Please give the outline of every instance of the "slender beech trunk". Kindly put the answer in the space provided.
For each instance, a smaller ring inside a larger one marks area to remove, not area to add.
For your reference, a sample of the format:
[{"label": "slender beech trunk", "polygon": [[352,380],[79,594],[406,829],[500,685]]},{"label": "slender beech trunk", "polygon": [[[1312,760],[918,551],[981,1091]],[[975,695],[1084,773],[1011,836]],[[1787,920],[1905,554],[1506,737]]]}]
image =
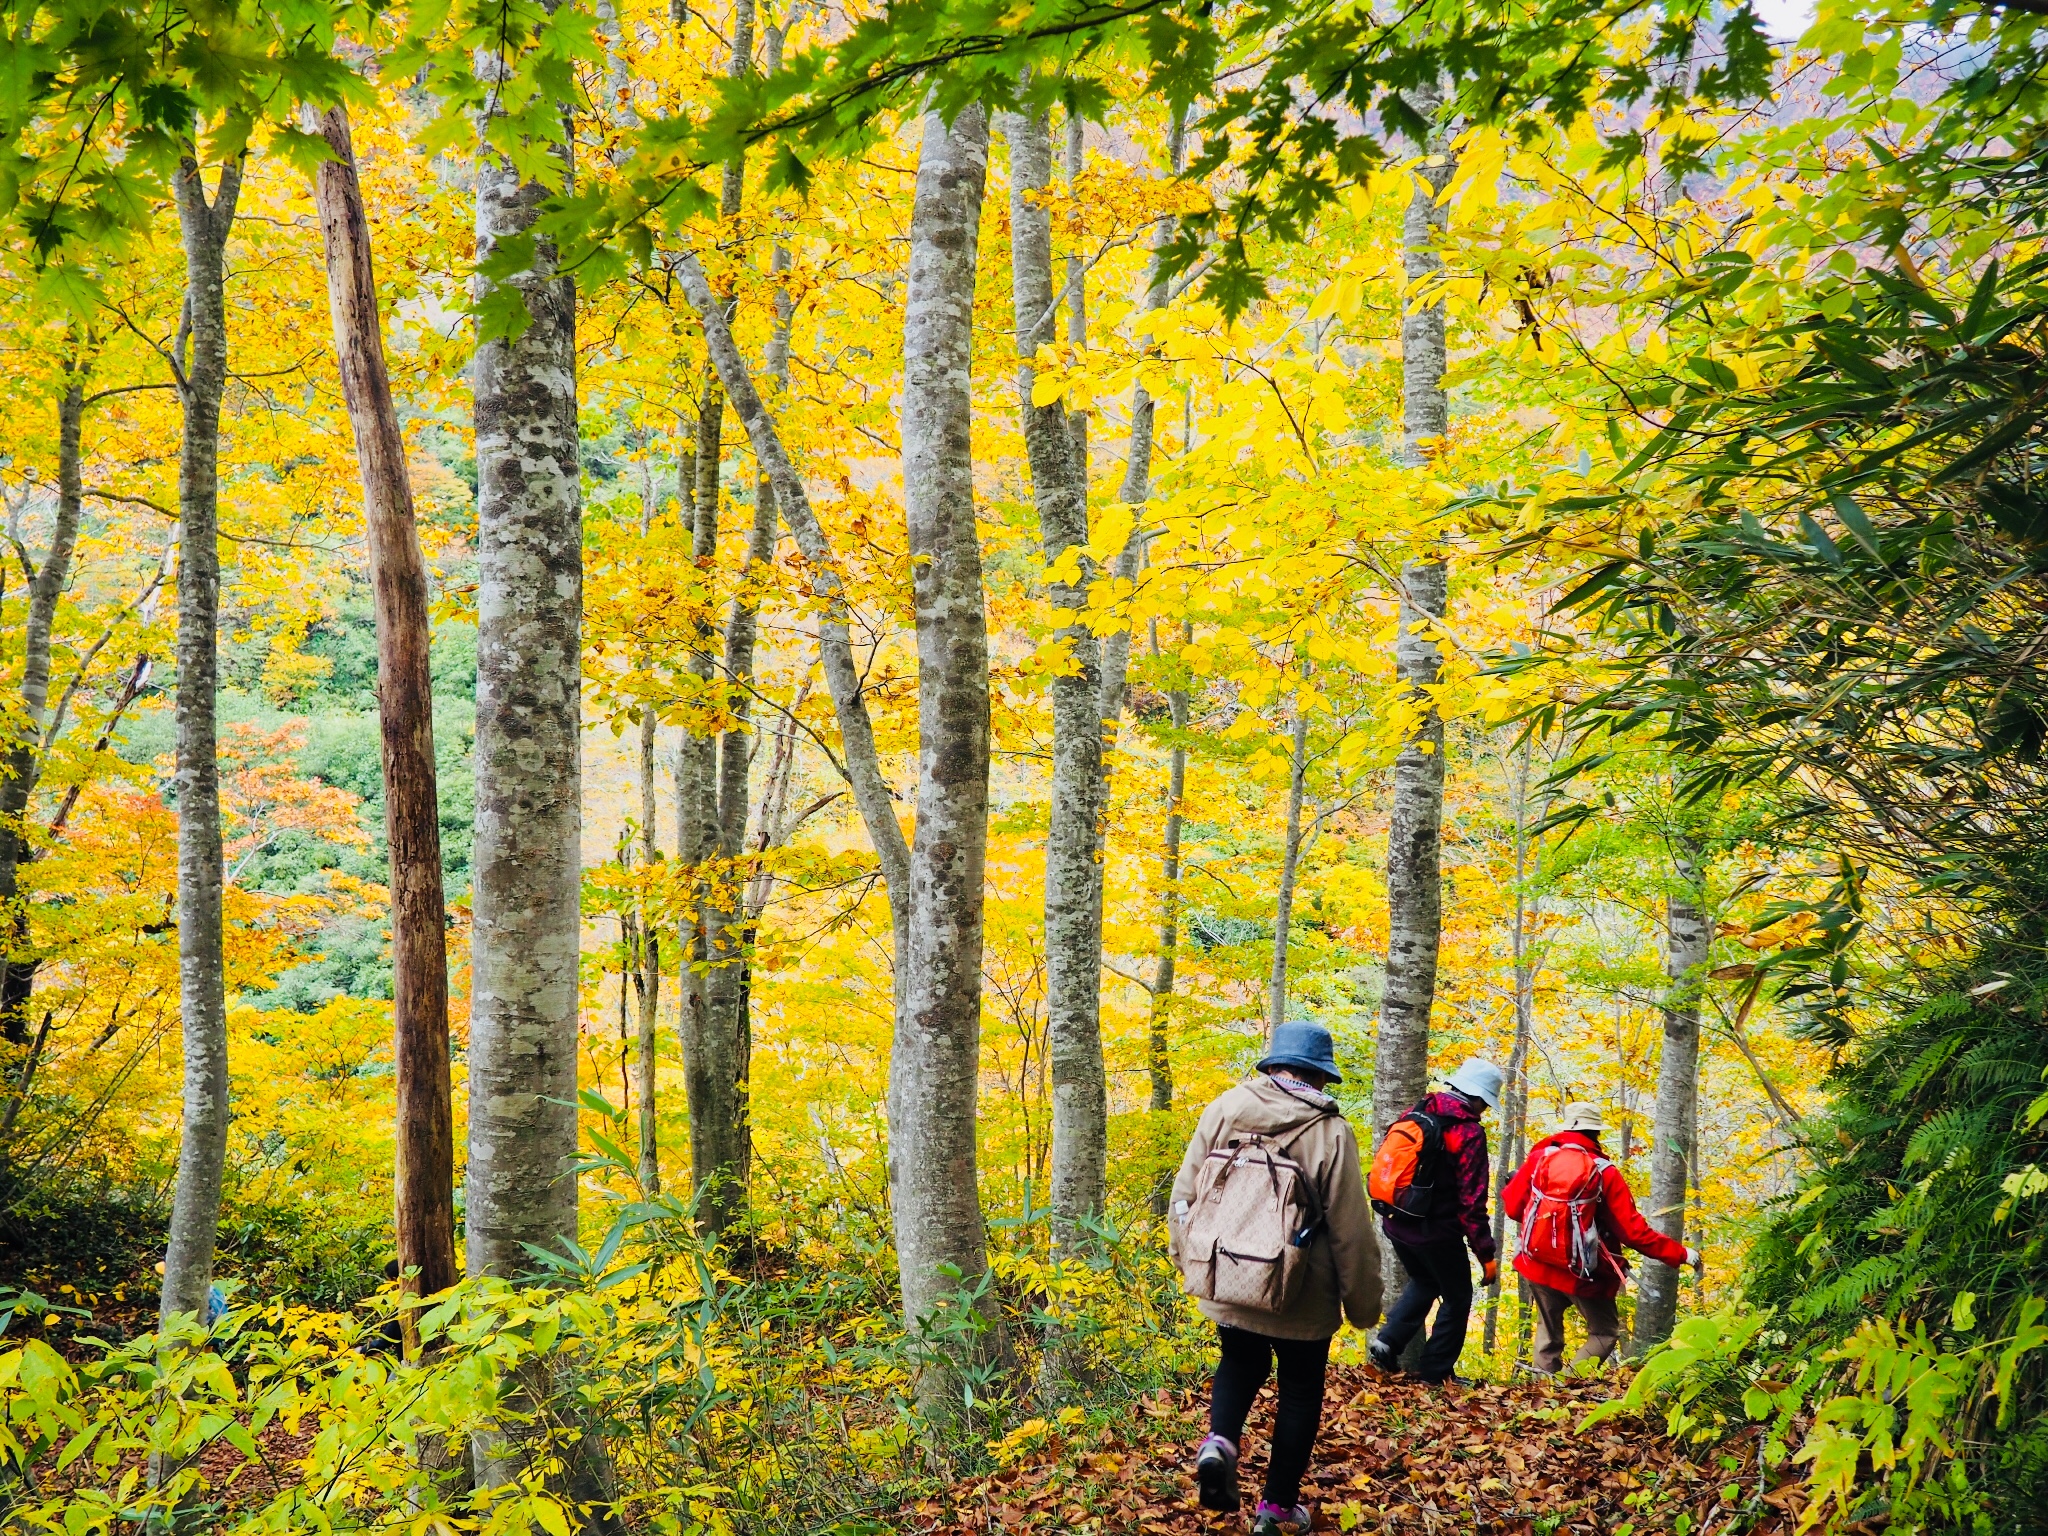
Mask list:
[{"label": "slender beech trunk", "polygon": [[[1499,1198],[1528,1149],[1528,1054],[1532,1043],[1535,970],[1531,954],[1530,927],[1536,912],[1526,888],[1530,848],[1528,792],[1532,749],[1526,741],[1515,775],[1515,908],[1511,937],[1514,994],[1515,1030],[1508,1064],[1502,1119],[1502,1147],[1495,1175],[1494,1234],[1497,1252],[1506,1253],[1506,1213]],[[1502,1289],[1498,1281],[1489,1291],[1485,1315],[1484,1348],[1490,1356],[1496,1345]]]},{"label": "slender beech trunk", "polygon": [[[1666,977],[1668,990],[1662,1009],[1663,1029],[1652,1134],[1650,1188],[1645,1215],[1652,1225],[1672,1239],[1683,1241],[1689,1165],[1696,1137],[1700,994],[1712,933],[1701,891],[1700,852],[1688,837],[1680,836],[1674,849],[1676,888],[1667,905]],[[1669,1337],[1675,1323],[1680,1281],[1678,1269],[1646,1259],[1639,1278],[1633,1345],[1640,1351]]]},{"label": "slender beech trunk", "polygon": [[323,235],[331,315],[342,389],[355,437],[364,502],[378,646],[378,696],[392,915],[394,988],[393,1021],[397,1135],[394,1176],[396,1245],[399,1265],[419,1294],[433,1294],[455,1284],[453,1134],[444,900],[433,726],[428,580],[417,535],[405,448],[385,361],[370,238],[345,109],[333,106],[309,126],[323,135],[334,154],[316,173],[316,203]]},{"label": "slender beech trunk", "polygon": [[[1167,690],[1169,718],[1174,734],[1169,750],[1166,812],[1164,821],[1158,959],[1150,995],[1151,1004],[1148,1036],[1149,1108],[1157,1113],[1172,1109],[1174,1089],[1170,1049],[1171,1006],[1175,988],[1181,902],[1181,847],[1186,760],[1185,737],[1189,715],[1189,695],[1183,687]],[[1155,657],[1159,654],[1155,629],[1152,648]]]},{"label": "slender beech trunk", "polygon": [[[1072,1239],[1078,1222],[1101,1212],[1105,1193],[1107,1160],[1107,1092],[1100,1031],[1101,933],[1097,886],[1097,794],[1101,783],[1103,715],[1100,642],[1082,619],[1094,564],[1084,558],[1075,581],[1051,583],[1050,596],[1072,664],[1052,681],[1053,761],[1045,879],[1046,1009],[1052,1104],[1050,1205],[1055,1248]],[[1002,126],[1010,144],[1013,298],[1019,401],[1045,560],[1050,564],[1089,538],[1085,460],[1062,404],[1033,405],[1034,355],[1053,335],[1056,314],[1050,213],[1043,199],[1051,184],[1051,139],[1047,116],[1006,116]]]},{"label": "slender beech trunk", "polygon": [[727,727],[718,739],[716,874],[704,887],[706,950],[710,964],[704,990],[707,1020],[717,1037],[727,1076],[717,1086],[726,1118],[719,1179],[712,1203],[722,1210],[721,1231],[744,1214],[751,1176],[749,962],[751,936],[745,915],[742,865],[750,807],[750,774],[754,737],[749,718],[762,574],[772,563],[778,516],[773,484],[763,476],[756,484],[755,518],[725,633],[722,669]]},{"label": "slender beech trunk", "polygon": [[[557,273],[552,242],[539,240],[531,269],[512,278],[532,323],[516,338],[481,343],[473,363],[478,491],[478,656],[473,973],[467,1192],[468,1270],[473,1275],[517,1275],[533,1265],[526,1244],[555,1249],[576,1232],[577,1182],[564,1172],[578,1148],[575,1103],[579,1004],[581,521],[573,279]],[[487,147],[478,160],[476,226],[479,262],[502,242],[529,236],[547,189]]]},{"label": "slender beech trunk", "polygon": [[21,721],[0,763],[0,906],[0,1038],[17,1047],[29,1045],[29,1004],[39,963],[31,948],[28,915],[19,892],[20,869],[34,857],[23,823],[43,768],[51,673],[51,644],[58,604],[68,582],[82,508],[81,439],[85,404],[81,357],[74,353],[66,387],[58,402],[58,497],[49,545],[30,582],[23,640],[23,674],[19,698]]},{"label": "slender beech trunk", "polygon": [[[744,1213],[751,1184],[752,1158],[750,1088],[751,1051],[750,954],[752,939],[743,869],[755,737],[749,720],[763,576],[771,571],[778,524],[778,505],[773,479],[764,471],[756,476],[754,520],[725,630],[721,676],[724,683],[723,713],[727,724],[717,743],[716,832],[717,875],[704,885],[704,945],[709,963],[704,990],[707,1027],[716,1036],[729,1076],[719,1087],[727,1119],[726,1172],[714,1197],[731,1202],[721,1213],[721,1230]],[[778,397],[787,386],[788,341],[792,307],[787,294],[778,289],[767,359],[771,385]],[[753,10],[744,0],[736,16],[733,74],[746,73],[751,53]],[[740,160],[727,166],[722,212],[736,217],[743,189]],[[770,26],[764,34],[765,67],[770,74],[779,69],[783,28]],[[771,271],[787,271],[791,255],[779,241],[772,249]]]},{"label": "slender beech trunk", "polygon": [[1291,922],[1303,838],[1302,817],[1305,798],[1308,726],[1307,711],[1297,695],[1293,716],[1290,746],[1290,774],[1283,854],[1275,911],[1275,930],[1269,978],[1267,1016],[1269,1034],[1284,1021],[1288,991],[1288,965]]},{"label": "slender beech trunk", "polygon": [[[639,1097],[636,1177],[644,1198],[660,1193],[656,1075],[661,971],[660,925],[650,920],[643,900],[634,918],[638,935],[637,1012],[634,1057]],[[641,710],[636,767],[640,820],[640,855],[644,875],[650,876],[662,857],[658,841],[656,767],[659,715],[652,707]],[[641,533],[643,546],[651,531],[655,507],[651,473],[643,461]]]},{"label": "slender beech trunk", "polygon": [[684,255],[676,266],[681,288],[702,321],[710,355],[759,460],[776,486],[777,501],[809,568],[811,595],[820,603],[819,651],[841,736],[841,755],[847,781],[879,861],[890,899],[896,955],[907,953],[911,854],[894,811],[893,794],[882,771],[862,684],[862,671],[852,645],[844,583],[835,556],[777,428],[746,369],[722,310],[694,256]]},{"label": "slender beech trunk", "polygon": [[[724,1158],[731,1116],[719,1090],[732,1076],[709,1020],[708,955],[705,943],[703,882],[716,845],[717,741],[711,729],[686,724],[678,740],[676,764],[677,862],[685,880],[683,914],[678,933],[678,1024],[691,1143],[692,1188],[697,1194],[698,1230],[714,1236],[723,1229],[730,1207],[724,1193],[711,1189]],[[707,712],[714,698],[715,630],[709,618],[714,601],[722,449],[723,393],[709,364],[698,403],[691,504],[686,504],[692,528],[691,552],[704,616],[697,621],[686,661],[694,710]]]},{"label": "slender beech trunk", "polygon": [[[1170,870],[1161,925],[1162,946],[1150,1002],[1148,1062],[1153,1110],[1169,1109],[1172,1101],[1169,1034],[1178,929],[1178,849],[1181,821],[1179,806],[1185,774],[1185,746],[1177,739],[1172,749],[1167,830]],[[1126,624],[1103,637],[1101,668],[1103,750],[1096,794],[1098,838],[1094,876],[1097,933],[1101,933],[1104,890],[1103,861],[1111,813],[1111,791],[1122,715],[1127,701],[1131,631]],[[1133,531],[1111,567],[1117,582],[1135,582],[1145,560],[1151,534],[1144,527],[1154,451],[1156,403],[1141,382],[1134,384],[1125,474],[1117,496],[1133,513]],[[1144,309],[1149,313],[1164,309],[1170,298],[1161,256],[1175,221],[1161,220],[1154,237]],[[1085,265],[1077,255],[1069,257],[1070,337],[1085,345]],[[1176,113],[1171,122],[1168,141],[1169,169],[1177,174],[1184,164],[1184,118]],[[1069,123],[1067,175],[1072,190],[1081,171],[1081,132],[1078,120]],[[1169,695],[1170,711],[1178,698],[1177,731],[1185,729],[1187,698],[1184,691]],[[1078,443],[1086,465],[1086,416],[1080,415]],[[1164,1187],[1154,1193],[1163,1211]]]},{"label": "slender beech trunk", "polygon": [[218,507],[219,427],[228,356],[225,251],[241,188],[243,164],[239,156],[222,167],[213,199],[207,198],[202,167],[192,158],[184,159],[173,182],[186,261],[186,297],[179,332],[177,383],[183,418],[179,474],[180,554],[178,574],[175,788],[178,816],[177,907],[184,1067],[180,1147],[160,1306],[162,1326],[181,1316],[204,1316],[212,1278],[229,1115],[222,903],[224,878],[216,746],[217,633],[219,598]]},{"label": "slender beech trunk", "polygon": [[[1389,945],[1380,1027],[1376,1043],[1373,1112],[1375,1138],[1420,1097],[1427,1084],[1430,1028],[1441,934],[1441,830],[1444,776],[1442,720],[1428,692],[1440,679],[1441,657],[1429,626],[1446,613],[1448,572],[1441,558],[1410,560],[1401,573],[1396,672],[1423,716],[1396,759],[1387,862]],[[1447,364],[1445,313],[1440,303],[1403,302],[1403,463],[1419,469],[1428,462],[1448,426],[1448,399],[1442,383]],[[1454,170],[1448,153],[1439,153],[1440,165],[1422,167],[1404,221],[1404,272],[1411,285],[1441,267],[1438,243],[1445,218],[1438,196]],[[1433,88],[1416,93],[1416,107],[1429,117],[1441,104]],[[1389,1247],[1383,1269],[1397,1288],[1406,1279]],[[1425,148],[1436,154],[1447,147],[1439,134]],[[1420,1333],[1410,1357],[1420,1353]]]},{"label": "slender beech trunk", "polygon": [[[1167,690],[1169,718],[1175,735],[1169,750],[1167,799],[1163,840],[1159,950],[1150,999],[1147,1056],[1151,1111],[1163,1112],[1172,1108],[1173,1092],[1170,1047],[1171,1008],[1175,985],[1180,913],[1180,861],[1189,699],[1184,687]],[[1118,497],[1135,512],[1134,530],[1116,575],[1134,577],[1145,548],[1144,509],[1149,501],[1156,423],[1156,402],[1142,383],[1134,384],[1126,472]],[[1105,721],[1121,713],[1129,640],[1125,630],[1105,647]],[[1144,309],[1149,313],[1163,309],[1170,299],[1163,268],[1162,253],[1175,221],[1162,219],[1155,234]],[[1175,112],[1168,127],[1168,169],[1177,175],[1184,166],[1185,116]],[[1112,672],[1118,687],[1115,711],[1108,708]],[[1160,654],[1155,620],[1150,634],[1154,659]],[[1079,168],[1070,158],[1070,187]],[[1183,644],[1192,636],[1183,625]],[[1165,1189],[1157,1193],[1163,1210]],[[1121,639],[1121,655],[1114,649]]]},{"label": "slender beech trunk", "polygon": [[[889,1106],[892,1207],[906,1323],[915,1331],[928,1327],[958,1291],[982,1285],[986,1272],[986,1239],[979,1203],[976,1141],[989,757],[988,631],[974,505],[971,449],[973,304],[988,150],[987,122],[979,107],[967,107],[949,127],[936,113],[925,118],[913,209],[905,318],[903,467],[919,658],[920,771],[911,857],[907,951],[898,956],[900,1005],[892,1054]],[[929,1413],[957,1414],[958,1384],[947,1362],[937,1361],[919,1380],[919,1397]],[[992,1298],[987,1298],[982,1349],[1006,1356]]]},{"label": "slender beech trunk", "polygon": [[[1066,255],[1064,291],[1068,323],[1068,340],[1078,349],[1087,345],[1086,259],[1077,245]],[[1064,170],[1069,194],[1078,196],[1078,182],[1084,166],[1084,119],[1069,111],[1064,122]],[[1089,414],[1079,410],[1067,413],[1067,421],[1085,497],[1090,471]]]},{"label": "slender beech trunk", "polygon": [[[733,864],[745,832],[749,732],[733,666],[741,661],[751,675],[756,597],[749,596],[744,573],[723,642],[706,614],[689,659],[704,705],[729,716],[738,702],[737,723],[724,733],[686,733],[679,757],[679,834],[692,876],[691,930],[683,959],[689,974],[682,988],[685,1083],[689,1101],[693,1175],[700,1231],[715,1238],[744,1217],[748,1201],[750,1131],[746,1093],[748,1045],[744,1019],[745,981]],[[699,418],[693,553],[707,597],[716,585],[725,397],[713,362],[708,358]],[[729,74],[740,79],[753,68],[755,0],[735,0]],[[738,217],[744,192],[744,157],[736,156],[723,166],[720,215],[728,223]],[[758,511],[746,562],[751,566],[764,542],[759,524],[766,515],[766,550],[772,554],[775,513],[772,503]]]}]

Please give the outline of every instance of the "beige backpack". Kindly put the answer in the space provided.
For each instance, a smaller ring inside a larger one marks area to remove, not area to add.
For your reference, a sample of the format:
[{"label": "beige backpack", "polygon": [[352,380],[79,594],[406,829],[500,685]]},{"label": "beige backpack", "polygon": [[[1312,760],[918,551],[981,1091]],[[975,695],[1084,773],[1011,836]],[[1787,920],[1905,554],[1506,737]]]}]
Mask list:
[{"label": "beige backpack", "polygon": [[1300,1295],[1314,1241],[1324,1224],[1324,1203],[1311,1174],[1287,1154],[1306,1127],[1281,1142],[1259,1133],[1239,1133],[1211,1151],[1200,1166],[1186,1212],[1178,1215],[1178,1260],[1186,1290],[1194,1297],[1233,1306],[1278,1313],[1286,1310]]}]

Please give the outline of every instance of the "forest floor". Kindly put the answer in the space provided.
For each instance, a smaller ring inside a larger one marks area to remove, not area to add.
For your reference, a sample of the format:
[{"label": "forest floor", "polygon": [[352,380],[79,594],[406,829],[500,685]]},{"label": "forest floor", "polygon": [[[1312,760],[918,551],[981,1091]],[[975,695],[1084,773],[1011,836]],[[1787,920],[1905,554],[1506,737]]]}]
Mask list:
[{"label": "forest floor", "polygon": [[[1705,1451],[1679,1446],[1655,1422],[1624,1417],[1582,1430],[1587,1411],[1617,1390],[1613,1379],[1481,1383],[1450,1391],[1380,1376],[1363,1366],[1332,1366],[1317,1454],[1303,1489],[1320,1531],[1521,1536],[1591,1536],[1779,1536],[1795,1526],[1799,1503],[1790,1490],[1760,1486],[1756,1440],[1750,1431]],[[1147,1536],[1221,1536],[1246,1530],[1265,1464],[1262,1428],[1271,1421],[1270,1386],[1253,1409],[1241,1475],[1247,1503],[1238,1517],[1205,1512],[1195,1501],[1190,1459],[1206,1427],[1206,1393],[1189,1390],[1147,1396],[1125,1422],[1052,1440],[1000,1473],[963,1482],[904,1511],[897,1528],[923,1536],[989,1536],[1058,1531],[1089,1531]]]}]

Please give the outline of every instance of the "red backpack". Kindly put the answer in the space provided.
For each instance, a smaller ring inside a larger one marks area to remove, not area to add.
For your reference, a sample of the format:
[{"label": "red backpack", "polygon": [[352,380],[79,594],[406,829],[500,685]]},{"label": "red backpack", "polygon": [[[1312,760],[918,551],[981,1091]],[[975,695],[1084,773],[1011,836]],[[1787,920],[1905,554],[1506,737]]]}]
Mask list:
[{"label": "red backpack", "polygon": [[1588,1281],[1599,1275],[1607,1259],[1597,1228],[1597,1215],[1604,1198],[1602,1180],[1610,1161],[1569,1140],[1552,1144],[1541,1152],[1530,1171],[1530,1198],[1521,1218],[1519,1253]]}]

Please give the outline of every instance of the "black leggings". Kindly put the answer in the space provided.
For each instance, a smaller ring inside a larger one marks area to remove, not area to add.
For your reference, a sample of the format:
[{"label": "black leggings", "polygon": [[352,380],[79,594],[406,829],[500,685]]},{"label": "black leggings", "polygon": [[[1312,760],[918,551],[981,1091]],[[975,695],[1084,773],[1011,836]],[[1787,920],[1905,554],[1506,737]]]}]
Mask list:
[{"label": "black leggings", "polygon": [[1291,1508],[1300,1501],[1300,1482],[1308,1466],[1319,1427],[1330,1339],[1298,1340],[1272,1338],[1235,1327],[1219,1326],[1221,1357],[1214,1379],[1210,1420],[1211,1432],[1241,1444],[1244,1425],[1255,1397],[1266,1381],[1278,1357],[1277,1399],[1269,1462],[1262,1496],[1266,1502]]}]

